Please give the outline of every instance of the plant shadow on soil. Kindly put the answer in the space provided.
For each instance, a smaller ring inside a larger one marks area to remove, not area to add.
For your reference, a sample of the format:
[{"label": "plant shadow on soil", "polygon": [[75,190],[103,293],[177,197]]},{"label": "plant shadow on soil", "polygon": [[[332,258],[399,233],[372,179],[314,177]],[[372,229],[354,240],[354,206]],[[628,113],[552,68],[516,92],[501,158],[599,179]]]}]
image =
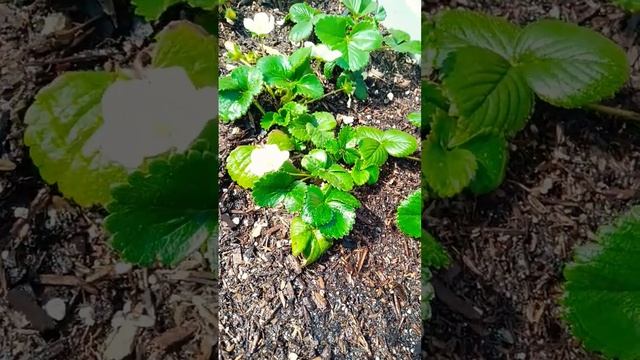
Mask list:
[{"label": "plant shadow on soil", "polygon": [[[300,358],[345,359],[365,358],[396,359],[416,358],[421,326],[419,305],[420,277],[419,242],[401,234],[394,226],[395,209],[402,199],[420,186],[419,164],[414,161],[390,158],[381,171],[381,177],[376,185],[359,187],[354,193],[363,205],[356,213],[357,220],[352,232],[345,240],[340,240],[316,263],[301,270],[299,260],[291,257],[288,236],[288,223],[291,216],[281,209],[256,209],[249,191],[240,188],[232,182],[225,170],[225,158],[237,145],[262,142],[264,137],[259,128],[260,114],[253,109],[236,124],[220,124],[221,231],[220,235],[221,291],[221,355],[222,359],[247,358],[286,358],[295,354]],[[405,56],[393,57],[387,52],[372,55],[372,65],[385,76],[370,76],[366,81],[370,88],[370,98],[365,101],[353,101],[349,109],[345,95],[331,96],[310,105],[310,111],[326,111],[355,117],[355,125],[369,125],[383,129],[398,128],[419,137],[419,132],[406,121],[406,115],[420,108],[420,71],[418,65],[409,63]],[[237,42],[244,51],[257,49],[257,43],[243,27],[242,20],[260,11],[267,11],[280,20],[284,17],[291,2],[284,7],[268,7],[258,2],[245,6],[236,6],[239,2],[231,2],[239,17],[232,26],[220,20],[220,48],[226,40]],[[286,38],[291,25],[277,27],[264,41],[266,45],[289,55],[295,49]],[[340,0],[330,1],[311,1],[310,5],[329,13],[341,13]],[[222,75],[228,74],[223,51],[219,62]],[[261,234],[254,238],[251,231],[262,226]],[[332,91],[334,79],[326,84],[325,91]],[[394,101],[386,100],[389,92],[394,92]]]}]

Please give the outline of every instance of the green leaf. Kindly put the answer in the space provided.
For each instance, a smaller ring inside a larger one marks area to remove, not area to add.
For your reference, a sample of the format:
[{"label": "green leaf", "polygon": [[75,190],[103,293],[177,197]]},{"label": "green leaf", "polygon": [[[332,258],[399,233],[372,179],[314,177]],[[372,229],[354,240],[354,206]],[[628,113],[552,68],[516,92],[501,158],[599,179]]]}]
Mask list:
[{"label": "green leaf", "polygon": [[216,85],[218,78],[218,44],[215,38],[199,26],[187,21],[174,21],[166,26],[157,36],[152,58],[152,67],[161,68],[177,66],[182,67],[186,71],[196,88]]},{"label": "green leaf", "polygon": [[353,186],[353,179],[349,172],[344,168],[337,164],[333,164],[327,168],[318,170],[317,175],[328,183],[337,188],[344,191],[348,191],[352,190]]},{"label": "green leaf", "polygon": [[198,7],[207,10],[213,10],[218,5],[219,1],[217,0],[133,0],[132,3],[136,8],[135,13],[140,16],[142,16],[147,20],[157,20],[170,6],[180,3],[186,3],[194,7]]},{"label": "green leaf", "polygon": [[427,124],[431,123],[435,114],[439,111],[449,112],[449,104],[447,99],[442,92],[439,86],[428,81],[422,81],[421,94],[422,92],[422,100],[421,104],[422,118],[426,119]]},{"label": "green leaf", "polygon": [[324,191],[320,188],[314,185],[309,185],[302,211],[302,219],[309,224],[316,226],[324,236],[330,239],[337,239],[346,235],[350,232],[355,220],[355,211],[360,205],[359,201],[349,193],[330,187]]},{"label": "green leaf", "polygon": [[449,145],[453,147],[465,142],[474,136],[482,133],[491,132],[503,134],[510,136],[523,128],[533,109],[534,97],[532,92],[520,72],[508,62],[493,52],[479,48],[469,47],[458,50],[448,59],[443,81],[443,85],[460,117],[457,131]]},{"label": "green leaf", "polygon": [[364,21],[356,23],[349,31],[350,19],[343,16],[325,16],[317,22],[315,31],[318,38],[325,44],[331,48],[342,52],[342,57],[336,61],[343,68],[353,71],[359,70],[368,64],[370,52],[379,48],[382,43],[382,37],[373,22]]},{"label": "green leaf", "polygon": [[396,222],[399,229],[406,235],[411,237],[418,238],[421,236],[422,201],[421,190],[417,190],[411,194],[404,200],[403,200],[398,208],[396,216]]},{"label": "green leaf", "polygon": [[362,158],[367,166],[370,165],[380,166],[385,163],[388,157],[387,151],[382,143],[378,141],[371,138],[365,138],[360,141],[359,148],[360,153]]},{"label": "green leaf", "polygon": [[422,51],[421,45],[421,41],[415,40],[411,40],[410,35],[404,31],[393,29],[389,29],[390,35],[384,38],[385,43],[395,51],[397,52],[406,53],[417,55],[420,55]]},{"label": "green leaf", "polygon": [[305,259],[305,266],[317,261],[331,246],[332,242],[327,240],[320,232],[319,230],[313,228],[307,224],[299,217],[295,217],[292,221],[290,227],[290,236],[292,243],[292,254],[295,256],[302,254]]},{"label": "green leaf", "polygon": [[627,214],[618,219],[613,227],[605,227],[600,230],[597,243],[586,245],[578,249],[573,263],[569,264],[563,272],[566,280],[563,304],[566,310],[566,318],[571,326],[572,333],[581,340],[587,349],[600,352],[612,359],[631,360],[640,358],[640,276],[640,261],[640,208],[635,207]]},{"label": "green leaf", "polygon": [[313,173],[326,168],[328,165],[328,157],[326,151],[321,149],[313,149],[306,155],[302,158],[301,162],[301,166],[305,169]]},{"label": "green leaf", "polygon": [[259,59],[256,64],[257,69],[263,74],[265,83],[269,85],[273,85],[281,87],[286,87],[290,85],[292,74],[292,68],[287,57],[280,55],[272,55],[268,56],[265,56]]},{"label": "green leaf", "polygon": [[411,124],[419,128],[422,126],[422,116],[421,112],[413,112],[409,114],[408,113],[407,119]]},{"label": "green leaf", "polygon": [[450,261],[449,255],[439,242],[429,233],[423,229],[421,239],[421,260],[423,268],[428,267],[441,268],[445,267],[449,265]]},{"label": "green leaf", "polygon": [[[503,18],[485,15],[477,12],[462,10],[447,10],[439,13],[435,21],[434,42],[434,47],[439,50],[439,59],[437,63],[441,64],[452,51],[467,47],[479,47],[490,51],[505,59],[512,59],[514,54],[514,47],[521,30]],[[472,58],[467,61],[472,63]]]},{"label": "green leaf", "polygon": [[448,150],[442,147],[440,143],[431,136],[424,142],[423,149],[422,173],[428,184],[439,197],[450,197],[459,193],[468,186],[475,175],[477,169],[477,165],[475,157],[469,150],[459,148]]},{"label": "green leaf", "polygon": [[612,96],[629,79],[630,67],[626,55],[622,48],[595,31],[575,25],[554,20],[543,20],[527,26],[518,40],[516,54],[518,66],[529,85],[542,99],[554,105],[569,108],[580,107]]},{"label": "green leaf", "polygon": [[122,166],[106,160],[98,153],[88,156],[84,155],[82,149],[89,139],[103,123],[101,107],[101,99],[107,88],[117,80],[117,75],[104,72],[70,72],[62,75],[38,92],[34,102],[27,112],[24,120],[27,126],[24,137],[24,142],[29,148],[31,158],[38,168],[43,179],[50,184],[57,183],[60,191],[81,205],[88,206],[97,203],[107,203],[111,198],[110,189],[113,184],[124,182],[127,177],[127,172]]},{"label": "green leaf", "polygon": [[342,2],[345,6],[353,15],[360,16],[368,14],[377,10],[378,6],[376,2],[372,0],[342,0]]},{"label": "green leaf", "polygon": [[309,99],[317,99],[321,98],[324,94],[324,88],[320,80],[316,75],[312,74],[306,74],[296,82],[295,86],[296,92],[300,94]]},{"label": "green leaf", "polygon": [[126,261],[147,266],[158,260],[166,265],[174,265],[201,245],[206,240],[214,236],[217,228],[217,198],[218,190],[217,157],[215,153],[191,151],[185,155],[175,154],[166,159],[155,160],[150,163],[148,173],[135,172],[129,177],[128,182],[113,189],[113,201],[107,208],[110,214],[105,221],[106,228],[112,234],[111,241],[112,245]]},{"label": "green leaf", "polygon": [[298,3],[292,5],[289,10],[289,17],[296,25],[293,26],[289,34],[289,41],[297,43],[307,38],[311,35],[315,21],[317,21],[317,15],[320,12],[306,3]]},{"label": "green leaf", "polygon": [[411,135],[402,131],[394,129],[389,129],[384,132],[381,144],[389,155],[396,157],[405,157],[414,153],[418,147],[418,141]]},{"label": "green leaf", "polygon": [[298,180],[286,171],[276,171],[265,175],[256,181],[253,188],[253,196],[257,205],[264,207],[274,207],[281,203],[285,203],[287,208],[291,212],[295,212],[301,210],[306,190],[306,184]]},{"label": "green leaf", "polygon": [[270,132],[267,137],[266,142],[268,144],[274,144],[278,146],[281,150],[285,151],[290,151],[294,149],[294,145],[290,138],[287,134],[280,130],[277,129]]},{"label": "green leaf", "polygon": [[253,100],[262,90],[262,74],[258,69],[246,66],[242,66],[233,70],[230,75],[220,78],[219,89],[219,114],[222,121],[227,122],[235,120],[243,116],[248,110]]},{"label": "green leaf", "polygon": [[491,192],[498,188],[504,179],[508,157],[507,144],[502,136],[490,135],[481,135],[460,146],[460,148],[468,150],[473,154],[477,162],[477,170],[473,179],[469,185],[469,189],[476,194],[483,194]]},{"label": "green leaf", "polygon": [[333,211],[325,201],[325,196],[321,189],[314,185],[309,185],[306,194],[301,216],[304,221],[312,225],[316,226],[329,223],[333,217]]},{"label": "green leaf", "polygon": [[356,98],[360,100],[366,100],[368,97],[368,88],[365,82],[363,77],[362,72],[353,72],[345,70],[339,76],[336,83],[336,86],[341,89],[347,94],[351,95],[355,95]]},{"label": "green leaf", "polygon": [[613,2],[627,11],[632,13],[639,12],[640,10],[640,2],[637,0],[613,0]]},{"label": "green leaf", "polygon": [[251,162],[251,152],[257,147],[254,145],[241,145],[236,148],[228,155],[226,167],[231,179],[243,188],[252,188],[259,177],[248,171],[248,167]]}]

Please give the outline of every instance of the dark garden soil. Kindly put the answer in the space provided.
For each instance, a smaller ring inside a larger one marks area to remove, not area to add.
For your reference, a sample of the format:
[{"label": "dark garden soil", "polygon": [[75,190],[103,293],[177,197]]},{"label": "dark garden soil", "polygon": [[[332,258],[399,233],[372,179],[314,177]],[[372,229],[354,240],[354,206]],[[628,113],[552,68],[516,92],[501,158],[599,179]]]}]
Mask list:
[{"label": "dark garden soil", "polygon": [[[120,262],[106,242],[101,226],[105,212],[101,208],[84,209],[63,198],[56,188],[43,183],[22,142],[24,113],[39,89],[65,71],[110,68],[120,65],[128,66],[139,51],[148,45],[154,34],[170,20],[190,15],[175,8],[155,27],[133,20],[132,11],[123,1],[0,1],[0,359],[109,359],[111,338],[117,334],[116,348],[131,359],[211,359],[217,351],[216,280],[205,259],[198,253],[173,270],[129,268]],[[65,301],[62,320],[55,321],[42,309],[52,298]],[[47,36],[42,34],[44,21],[58,16],[62,20],[55,33]],[[122,322],[130,324],[124,332]],[[114,8],[102,5],[114,3]]]},{"label": "dark garden soil", "polygon": [[[561,110],[540,103],[528,127],[512,141],[511,158],[505,183],[493,194],[477,198],[463,196],[433,204],[427,216],[428,225],[452,255],[454,263],[450,269],[437,272],[434,283],[437,297],[433,304],[433,318],[424,326],[423,359],[597,359],[595,355],[587,354],[576,340],[572,339],[561,317],[562,310],[558,304],[562,291],[562,268],[570,260],[575,247],[593,240],[595,230],[640,200],[640,132],[637,126],[591,113]],[[438,8],[461,6],[504,17],[521,24],[548,17],[564,19],[599,31],[624,47],[633,66],[632,79],[619,96],[608,103],[639,111],[639,46],[637,29],[629,28],[630,17],[604,1],[517,0],[513,1],[426,1],[426,7],[433,13]]]},{"label": "dark garden soil", "polygon": [[[357,212],[356,227],[347,238],[336,242],[332,249],[316,263],[306,268],[300,268],[301,261],[292,256],[288,236],[288,224],[291,216],[281,209],[257,209],[249,192],[232,183],[224,168],[226,156],[238,145],[263,141],[265,136],[256,125],[261,115],[253,109],[250,114],[235,124],[220,125],[221,183],[220,277],[221,281],[220,307],[221,353],[222,359],[406,359],[417,358],[421,328],[419,300],[420,283],[419,242],[402,235],[394,226],[395,210],[400,201],[420,186],[419,165],[416,161],[392,159],[383,167],[378,185],[361,187],[355,194],[364,205]],[[420,110],[419,67],[405,56],[383,52],[374,54],[367,81],[370,97],[366,102],[354,100],[348,108],[346,95],[335,95],[313,105],[311,109],[356,117],[353,125],[372,125],[383,129],[396,128],[419,135],[406,120],[407,113]],[[282,21],[290,4],[280,4],[279,8],[265,7],[254,4],[249,6],[235,6],[239,17],[233,26],[221,20],[220,28],[220,48],[227,39],[239,43],[244,51],[259,50],[257,41],[251,38],[242,25],[242,19],[259,11],[267,11]],[[263,43],[287,55],[294,49],[287,39],[290,24],[277,27]],[[312,5],[326,12],[339,13],[343,11],[338,0],[321,2],[311,1]],[[221,56],[221,73],[229,73],[228,65]],[[386,97],[393,92],[392,102]]]}]

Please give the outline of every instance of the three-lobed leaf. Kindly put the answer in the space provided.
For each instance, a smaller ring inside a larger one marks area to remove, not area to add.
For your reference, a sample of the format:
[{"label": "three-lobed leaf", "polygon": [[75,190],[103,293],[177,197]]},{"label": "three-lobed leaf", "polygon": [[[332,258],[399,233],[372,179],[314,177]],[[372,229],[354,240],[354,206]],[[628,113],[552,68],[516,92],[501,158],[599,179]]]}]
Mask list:
[{"label": "three-lobed leaf", "polygon": [[259,69],[247,66],[243,66],[235,69],[227,76],[220,78],[219,83],[219,111],[220,119],[224,122],[229,122],[237,119],[246,114],[254,99],[262,90],[263,76]]},{"label": "three-lobed leaf", "polygon": [[292,5],[289,10],[289,17],[295,24],[290,31],[289,36],[289,40],[296,43],[308,38],[312,33],[314,24],[315,24],[321,15],[319,11],[306,3],[298,3]]},{"label": "three-lobed leaf", "polygon": [[361,69],[369,63],[370,52],[380,48],[383,39],[374,22],[365,21],[361,21],[354,24],[350,18],[343,16],[325,16],[317,22],[315,30],[316,36],[325,44],[334,50],[340,51],[343,55],[337,61],[338,65],[345,69],[356,71]]}]

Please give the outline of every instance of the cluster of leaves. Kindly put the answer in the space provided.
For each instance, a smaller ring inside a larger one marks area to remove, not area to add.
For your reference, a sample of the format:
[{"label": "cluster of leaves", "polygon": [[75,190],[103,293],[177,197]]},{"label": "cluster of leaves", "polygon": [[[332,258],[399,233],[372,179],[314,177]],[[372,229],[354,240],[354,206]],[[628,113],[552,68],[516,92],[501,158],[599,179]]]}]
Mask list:
[{"label": "cluster of leaves", "polygon": [[600,230],[597,242],[580,247],[576,252],[574,262],[565,267],[564,274],[566,280],[563,304],[566,311],[565,315],[575,336],[579,338],[589,350],[600,352],[610,358],[625,360],[640,359],[640,279],[638,275],[640,271],[640,208],[636,207],[617,220],[613,226],[607,226]]},{"label": "cluster of leaves", "polygon": [[[340,51],[340,57],[325,64],[325,76],[329,79],[336,65],[343,69],[338,81],[338,86],[353,94],[354,90],[357,98],[362,99],[366,98],[366,88],[363,81],[359,81],[362,77],[362,70],[368,65],[371,53],[381,48],[384,43],[396,52],[412,54],[417,55],[421,53],[421,42],[417,40],[411,40],[409,34],[400,30],[390,29],[384,38],[379,23],[385,19],[386,13],[383,7],[373,0],[341,0],[350,14],[337,16],[325,14],[305,3],[295,4],[291,6],[288,17],[294,24],[289,34],[289,39],[294,42],[299,42],[307,39],[314,33],[318,40],[332,50]],[[340,81],[340,77],[348,82]]]},{"label": "cluster of leaves", "polygon": [[423,114],[429,127],[429,135],[424,145],[423,174],[432,193],[440,197],[451,197],[467,188],[477,195],[492,191],[503,181],[507,159],[507,140],[524,127],[532,112],[536,96],[553,105],[566,108],[579,108],[613,95],[629,77],[630,69],[624,51],[608,39],[591,30],[556,20],[542,20],[521,28],[502,19],[468,11],[452,10],[439,13],[431,25],[426,27],[431,33],[427,35],[426,66],[436,71],[431,77],[434,82],[425,79],[423,86]]},{"label": "cluster of leaves", "polygon": [[[338,128],[336,118],[329,112],[310,112],[307,105],[322,98],[325,94],[323,82],[315,72],[311,47],[303,47],[288,55],[268,55],[257,59],[255,66],[245,64],[232,70],[230,74],[220,79],[219,107],[220,119],[224,122],[234,121],[244,116],[253,103],[262,113],[261,128],[269,131],[264,145],[242,145],[233,150],[227,159],[227,170],[232,179],[241,186],[251,190],[256,205],[267,207],[282,206],[294,216],[290,228],[293,255],[303,255],[306,265],[315,261],[331,246],[332,241],[348,235],[355,222],[355,211],[361,204],[350,192],[354,187],[377,183],[381,168],[389,157],[406,157],[417,151],[418,141],[408,133],[393,129],[384,131],[366,126],[354,127],[347,125]],[[368,0],[359,1],[343,0],[351,16],[336,16],[323,14],[305,3],[293,4],[287,17],[294,23],[289,36],[291,40],[299,42],[311,36],[314,30],[317,37],[332,50],[339,50],[342,55],[334,61],[325,64],[323,75],[330,78],[336,65],[343,69],[337,80],[338,88],[349,95],[354,94],[361,98],[366,96],[366,88],[361,72],[369,62],[369,53],[379,48],[383,41],[378,22],[383,11],[375,2]],[[276,145],[289,159],[263,173],[252,170],[252,158],[269,145]],[[413,200],[399,217],[399,223],[415,236],[414,201]],[[279,106],[272,111],[265,111],[257,99],[263,91]],[[288,151],[297,154],[289,158]]]},{"label": "cluster of leaves", "polygon": [[[105,204],[110,213],[106,220],[106,228],[112,235],[112,244],[122,255],[125,260],[147,266],[158,260],[166,264],[174,264],[205,241],[213,241],[217,222],[217,125],[214,112],[199,137],[195,139],[187,151],[181,153],[171,149],[161,154],[151,154],[138,169],[128,169],[97,151],[85,155],[83,148],[95,133],[105,125],[102,100],[104,94],[111,86],[138,81],[129,70],[123,69],[116,72],[98,71],[81,71],[62,74],[49,85],[40,90],[25,116],[26,129],[24,139],[32,158],[44,180],[52,184],[56,183],[61,191],[81,205]],[[181,21],[171,23],[157,35],[149,70],[182,67],[195,88],[210,88],[217,83],[217,43],[214,37],[198,26],[188,22]],[[142,124],[143,120],[121,130],[136,133],[141,129],[153,128],[153,124]],[[134,145],[117,139],[111,139],[124,149],[129,149]],[[147,138],[153,138],[154,134],[138,134]],[[174,119],[179,122],[185,119]]]}]

